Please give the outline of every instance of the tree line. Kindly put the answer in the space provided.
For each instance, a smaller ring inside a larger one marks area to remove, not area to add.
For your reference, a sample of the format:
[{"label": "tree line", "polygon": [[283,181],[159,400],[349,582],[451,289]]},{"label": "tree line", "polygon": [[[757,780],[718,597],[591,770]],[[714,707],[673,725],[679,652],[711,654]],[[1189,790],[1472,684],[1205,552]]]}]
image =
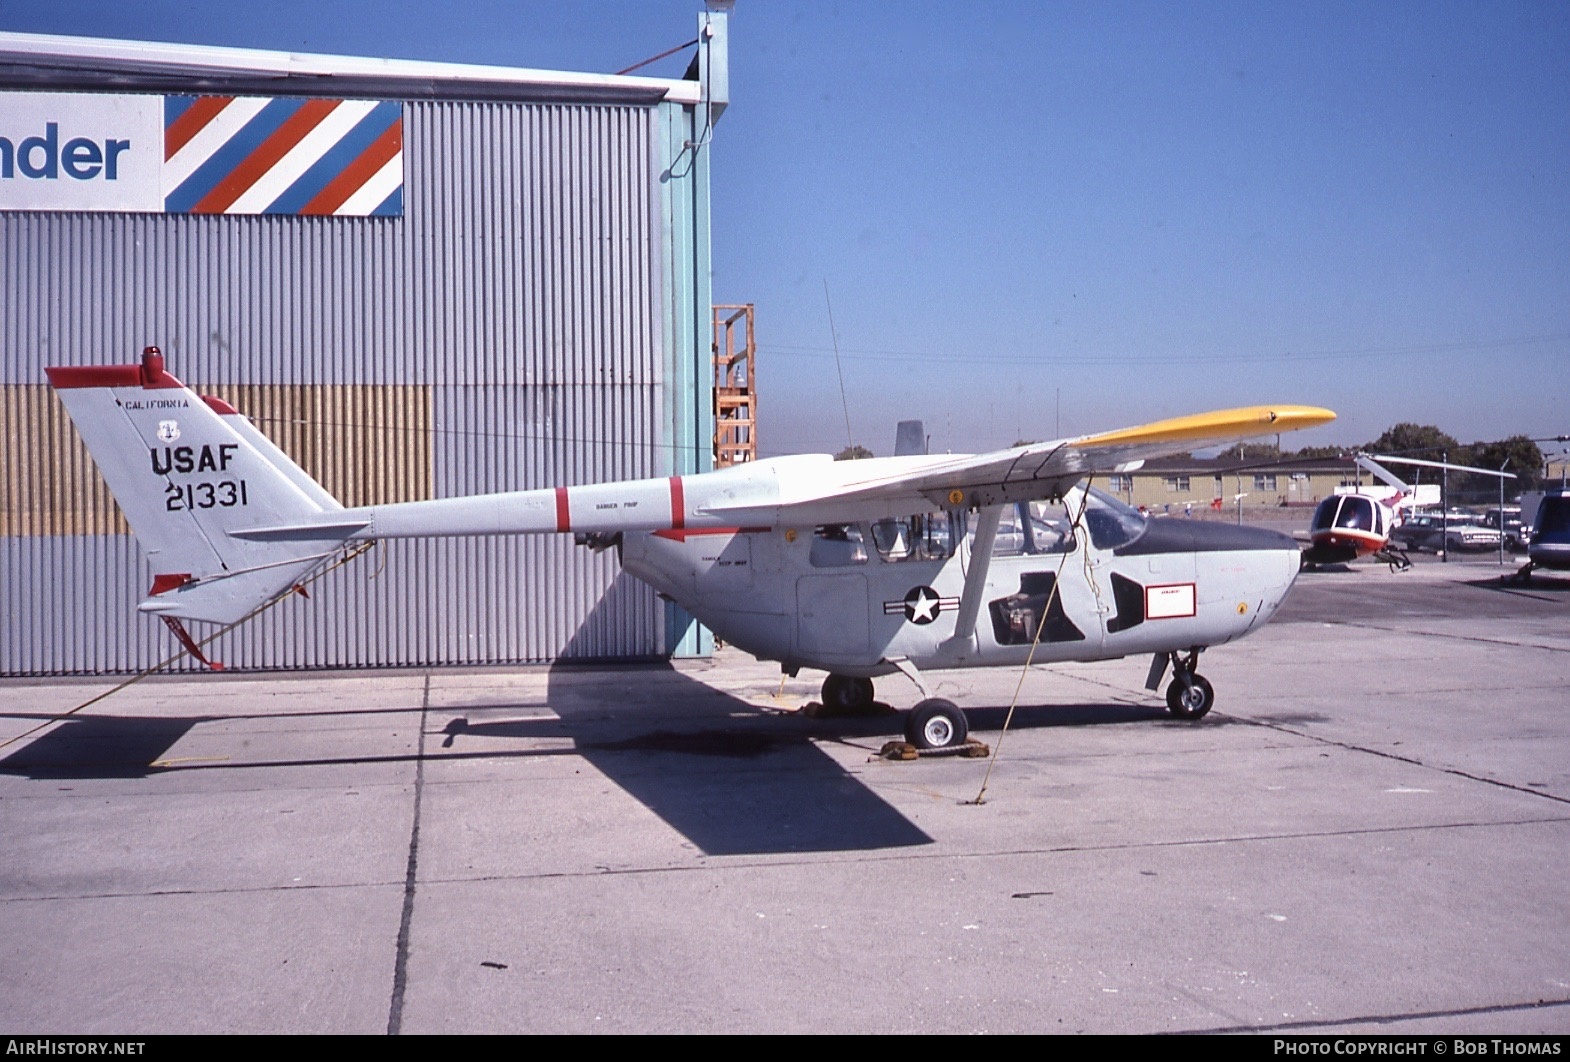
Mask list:
[{"label": "tree line", "polygon": [[[1295,451],[1282,449],[1274,443],[1260,442],[1237,444],[1217,456],[1262,461],[1322,460],[1346,456],[1359,451],[1436,461],[1509,472],[1518,478],[1506,482],[1505,495],[1510,496],[1542,487],[1545,457],[1537,443],[1525,435],[1515,435],[1499,441],[1477,441],[1465,445],[1436,426],[1401,422],[1385,430],[1379,437],[1358,447],[1310,446]],[[1490,498],[1498,495],[1497,478],[1451,471],[1448,483],[1453,494]],[[1437,483],[1440,470],[1391,469],[1404,480]]]}]

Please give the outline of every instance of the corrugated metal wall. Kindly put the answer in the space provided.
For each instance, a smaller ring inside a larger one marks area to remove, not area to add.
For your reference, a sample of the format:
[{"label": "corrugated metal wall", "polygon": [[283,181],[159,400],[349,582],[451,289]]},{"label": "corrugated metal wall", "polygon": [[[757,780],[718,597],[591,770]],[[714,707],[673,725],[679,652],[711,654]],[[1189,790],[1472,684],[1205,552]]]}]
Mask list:
[{"label": "corrugated metal wall", "polygon": [[[136,671],[169,655],[174,643],[161,626],[134,611],[151,577],[42,379],[45,365],[131,363],[149,343],[163,347],[171,373],[234,404],[348,504],[539,487],[691,470],[669,410],[707,407],[707,352],[668,351],[673,318],[707,317],[684,305],[708,291],[667,291],[672,268],[707,274],[707,234],[695,241],[666,171],[662,107],[417,101],[405,105],[405,217],[390,219],[0,213],[0,434],[7,446],[0,502],[0,674]],[[215,644],[210,654],[236,667],[402,666],[650,656],[668,651],[667,612],[648,589],[619,574],[613,556],[577,549],[564,537],[391,542],[315,584],[311,601],[290,600]],[[672,231],[704,261],[671,263]]]}]

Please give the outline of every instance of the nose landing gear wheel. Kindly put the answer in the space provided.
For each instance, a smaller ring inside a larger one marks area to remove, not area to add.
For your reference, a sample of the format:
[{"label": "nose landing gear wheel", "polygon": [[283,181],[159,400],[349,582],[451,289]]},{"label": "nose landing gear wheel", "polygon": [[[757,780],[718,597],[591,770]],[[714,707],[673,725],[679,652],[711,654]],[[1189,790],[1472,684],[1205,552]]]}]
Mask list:
[{"label": "nose landing gear wheel", "polygon": [[963,711],[950,701],[934,698],[920,703],[910,712],[905,722],[905,734],[908,742],[919,749],[928,750],[946,748],[963,744],[968,737],[968,721]]},{"label": "nose landing gear wheel", "polygon": [[1214,705],[1214,693],[1211,684],[1201,676],[1196,674],[1190,676],[1187,687],[1180,678],[1174,679],[1167,689],[1166,699],[1170,714],[1177,719],[1196,720],[1204,716]]},{"label": "nose landing gear wheel", "polygon": [[824,681],[821,691],[822,703],[829,713],[842,715],[865,712],[874,702],[874,687],[872,679],[831,674]]}]

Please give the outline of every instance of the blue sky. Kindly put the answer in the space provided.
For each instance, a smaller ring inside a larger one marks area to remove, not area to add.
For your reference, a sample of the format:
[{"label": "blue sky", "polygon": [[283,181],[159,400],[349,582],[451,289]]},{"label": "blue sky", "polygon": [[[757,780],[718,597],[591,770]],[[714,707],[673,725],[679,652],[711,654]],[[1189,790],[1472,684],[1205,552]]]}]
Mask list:
[{"label": "blue sky", "polygon": [[[898,3],[738,0],[731,22],[732,102],[713,141],[715,299],[758,304],[761,441],[765,453],[840,449],[847,435],[827,303],[831,299],[854,441],[887,454],[897,419],[925,418],[935,450],[976,450],[1242,403],[1299,401],[1337,409],[1339,422],[1282,442],[1361,444],[1399,420],[1436,424],[1464,441],[1570,433],[1570,4],[1558,3]],[[227,5],[0,0],[0,29],[612,72],[693,37],[700,0],[392,3],[333,0]],[[685,54],[642,72],[675,77]]]}]

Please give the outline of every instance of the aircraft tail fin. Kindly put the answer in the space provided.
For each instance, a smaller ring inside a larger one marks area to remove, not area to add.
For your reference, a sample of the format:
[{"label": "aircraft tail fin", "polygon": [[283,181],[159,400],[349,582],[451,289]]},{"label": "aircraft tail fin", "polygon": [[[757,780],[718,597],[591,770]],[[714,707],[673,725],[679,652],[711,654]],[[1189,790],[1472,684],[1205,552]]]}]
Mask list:
[{"label": "aircraft tail fin", "polygon": [[[166,371],[158,348],[148,348],[137,365],[48,368],[48,375],[150,562],[154,583],[139,609],[169,618],[233,623],[285,592],[336,555],[341,544],[363,526],[363,521],[331,521],[330,514],[342,506],[244,417],[222,400],[199,396]],[[312,529],[282,540],[257,540],[241,534],[251,527],[278,523],[315,525]]]},{"label": "aircraft tail fin", "polygon": [[897,423],[896,435],[895,456],[912,456],[928,454],[928,444],[923,420],[904,420]]}]

